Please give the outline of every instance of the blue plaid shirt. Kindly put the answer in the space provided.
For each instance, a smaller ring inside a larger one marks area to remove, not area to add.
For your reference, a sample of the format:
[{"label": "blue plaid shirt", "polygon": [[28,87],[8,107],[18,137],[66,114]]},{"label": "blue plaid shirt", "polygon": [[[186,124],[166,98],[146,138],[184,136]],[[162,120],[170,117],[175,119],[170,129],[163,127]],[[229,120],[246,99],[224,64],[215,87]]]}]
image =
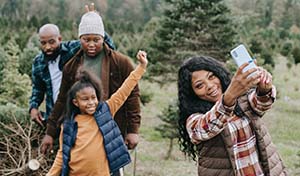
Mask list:
[{"label": "blue plaid shirt", "polygon": [[[32,94],[30,100],[30,110],[33,108],[39,109],[38,108],[43,101],[44,99],[45,93],[46,95],[46,113],[43,118],[47,119],[50,114],[54,104],[53,97],[52,86],[50,74],[48,67],[48,62],[45,58],[43,53],[39,53],[35,58],[32,65]],[[77,41],[63,42],[61,43],[60,48],[60,55],[59,68],[62,72],[63,66],[80,48],[80,43],[77,39]]]},{"label": "blue plaid shirt", "polygon": [[[48,67],[48,62],[45,58],[43,53],[39,53],[35,58],[32,65],[32,94],[30,100],[30,106],[29,113],[33,107],[34,108],[38,109],[38,108],[43,101],[44,99],[45,93],[46,95],[46,112],[43,117],[47,120],[50,114],[55,102],[53,100],[52,84],[50,74]],[[78,40],[73,40],[75,41],[63,42],[61,43],[60,48],[60,54],[59,69],[62,71],[64,64],[68,62],[68,60],[72,58],[81,47],[80,41]],[[106,33],[104,39],[106,44],[107,43],[108,44],[110,48],[115,49],[115,46],[110,36]]]}]

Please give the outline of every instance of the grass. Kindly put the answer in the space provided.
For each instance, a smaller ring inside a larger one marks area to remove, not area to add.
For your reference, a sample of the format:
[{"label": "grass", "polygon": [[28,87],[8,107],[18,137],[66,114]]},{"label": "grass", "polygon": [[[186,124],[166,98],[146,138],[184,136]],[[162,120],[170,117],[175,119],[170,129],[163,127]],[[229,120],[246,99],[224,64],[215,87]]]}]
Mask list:
[{"label": "grass", "polygon": [[288,169],[290,175],[300,175],[300,129],[299,131],[300,123],[300,108],[299,110],[300,101],[299,78],[300,74],[299,69],[300,69],[300,65],[294,66],[289,70],[286,66],[286,60],[280,57],[277,61],[275,69],[273,73],[274,80],[274,84],[276,85],[279,95],[278,99],[275,103],[272,110],[266,114],[264,118],[265,122],[268,127],[274,143],[275,143],[281,155],[284,162]]},{"label": "grass", "polygon": [[[135,151],[131,151],[133,162],[125,168],[125,176],[133,176],[134,164],[136,168],[134,176],[183,176],[187,175],[192,176],[197,176],[197,166],[195,162],[188,159],[180,152],[177,143],[174,147],[171,159],[167,160],[165,159],[169,144],[169,140],[161,138],[158,132],[154,130],[155,127],[162,123],[158,116],[164,108],[168,106],[168,104],[177,99],[177,91],[176,82],[162,87],[154,83],[150,83],[146,81],[142,81],[140,85],[142,90],[152,91],[154,96],[151,102],[142,108],[142,123],[140,131],[140,142]],[[289,70],[286,66],[286,58],[278,57],[276,61],[276,66],[273,72],[274,84],[276,85],[278,92],[278,98],[273,107],[263,118],[265,123],[268,128],[274,142],[289,172],[289,175],[300,175],[300,130],[298,130],[300,127],[300,91],[299,89],[300,65],[294,66]],[[134,161],[136,153],[136,165]]]}]

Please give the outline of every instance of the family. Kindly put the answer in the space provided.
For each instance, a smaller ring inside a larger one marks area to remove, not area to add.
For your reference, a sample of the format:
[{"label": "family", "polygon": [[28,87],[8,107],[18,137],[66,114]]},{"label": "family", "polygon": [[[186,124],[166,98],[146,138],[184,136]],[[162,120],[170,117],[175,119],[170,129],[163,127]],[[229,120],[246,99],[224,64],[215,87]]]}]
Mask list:
[{"label": "family", "polygon": [[[85,7],[87,12],[82,16],[78,29],[78,40],[63,42],[59,28],[54,24],[46,24],[40,27],[38,32],[41,49],[41,53],[36,56],[32,65],[32,92],[29,111],[32,120],[41,126],[47,129],[40,148],[42,153],[53,152],[53,146],[55,139],[59,138],[59,147],[53,164],[47,175],[51,176],[84,175],[115,176],[122,175],[122,168],[132,161],[127,150],[135,148],[139,141],[139,129],[141,120],[140,109],[140,96],[138,82],[146,71],[148,61],[146,52],[141,50],[136,55],[139,64],[134,68],[129,57],[117,51],[111,37],[106,33],[101,16],[95,10],[93,5]],[[276,98],[276,89],[272,82],[272,77],[270,73],[261,67],[253,68],[244,72],[248,62],[239,67],[233,77],[220,61],[208,56],[195,56],[185,59],[178,71],[178,98],[179,115],[178,119],[181,150],[198,162],[198,176],[282,176],[287,175],[286,169],[272,141],[267,129],[263,123],[262,117],[272,106]],[[46,112],[40,112],[39,107],[44,100],[45,95]],[[255,72],[255,76],[248,76]]]}]

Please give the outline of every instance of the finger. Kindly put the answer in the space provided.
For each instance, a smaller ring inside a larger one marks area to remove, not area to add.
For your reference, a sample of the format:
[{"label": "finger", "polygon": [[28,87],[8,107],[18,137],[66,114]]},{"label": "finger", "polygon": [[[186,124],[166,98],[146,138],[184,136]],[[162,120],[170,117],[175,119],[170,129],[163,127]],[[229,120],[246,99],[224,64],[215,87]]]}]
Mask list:
[{"label": "finger", "polygon": [[143,51],[142,54],[145,59],[147,58],[147,53]]},{"label": "finger", "polygon": [[125,142],[126,145],[128,149],[131,149],[132,146],[131,143],[130,144],[128,140],[127,142]]},{"label": "finger", "polygon": [[139,61],[140,59],[140,52],[139,50],[136,56]]},{"label": "finger", "polygon": [[141,51],[141,53],[145,58],[147,55],[148,54],[144,51]]},{"label": "finger", "polygon": [[41,127],[45,127],[44,126],[42,122],[38,117],[36,120],[35,118],[35,122],[37,122]]},{"label": "finger", "polygon": [[266,82],[264,83],[269,84],[272,82],[272,75],[271,74],[267,72],[266,81]]},{"label": "finger", "polygon": [[146,60],[147,58],[147,53],[145,51],[141,51],[140,53],[141,59]]},{"label": "finger", "polygon": [[260,82],[261,81],[260,77],[257,78],[252,81],[252,83],[251,87],[257,86]]},{"label": "finger", "polygon": [[94,3],[91,3],[90,7],[90,11],[95,11],[95,7]]},{"label": "finger", "polygon": [[[243,77],[248,79],[250,75],[252,76],[250,77],[254,77],[255,76],[256,77],[261,75],[258,74],[260,73],[256,71],[258,71],[257,68],[252,68],[248,70],[244,73],[243,72]],[[250,74],[255,73],[253,72],[257,72],[257,74],[253,74],[253,76]]]},{"label": "finger", "polygon": [[43,127],[44,127],[44,126],[38,115],[31,117],[32,122],[33,121],[39,125]]},{"label": "finger", "polygon": [[257,60],[255,59],[253,59],[253,61],[255,64],[256,66],[257,64]]},{"label": "finger", "polygon": [[267,79],[267,75],[264,69],[263,71],[262,74],[263,72],[263,77],[261,81],[264,85],[265,84]]},{"label": "finger", "polygon": [[143,53],[140,49],[137,54],[138,59],[141,60],[143,56]]},{"label": "finger", "polygon": [[[250,72],[251,78],[254,80],[259,80],[260,82],[262,77],[261,76],[261,72],[260,72],[256,70],[256,73],[255,72],[254,70],[254,72]],[[256,74],[251,75],[253,73],[255,73]]]},{"label": "finger", "polygon": [[267,71],[265,71],[266,77],[266,81],[267,79],[270,80],[272,79],[272,75]]},{"label": "finger", "polygon": [[256,74],[248,78],[246,79],[248,79],[248,83],[247,83],[249,87],[249,88],[257,86],[261,80],[261,78],[260,74]]},{"label": "finger", "polygon": [[128,140],[125,140],[124,142],[127,147],[129,144]]},{"label": "finger", "polygon": [[267,72],[264,70],[262,70],[262,76],[261,83],[264,84],[266,83],[267,77]]},{"label": "finger", "polygon": [[35,117],[33,121],[34,121],[39,125],[43,127],[44,127],[43,123],[42,122],[43,117],[42,116],[40,112],[39,112],[36,117]]},{"label": "finger", "polygon": [[39,112],[38,116],[41,122],[43,122],[45,120],[41,113],[42,112]]},{"label": "finger", "polygon": [[85,5],[85,12],[89,12],[89,8],[88,5]]},{"label": "finger", "polygon": [[127,147],[129,148],[127,149],[134,149],[137,145],[139,143],[132,142],[134,143],[129,143]]},{"label": "finger", "polygon": [[243,73],[243,69],[249,65],[249,63],[246,63],[242,64],[239,68],[238,67],[237,74],[242,74]]}]

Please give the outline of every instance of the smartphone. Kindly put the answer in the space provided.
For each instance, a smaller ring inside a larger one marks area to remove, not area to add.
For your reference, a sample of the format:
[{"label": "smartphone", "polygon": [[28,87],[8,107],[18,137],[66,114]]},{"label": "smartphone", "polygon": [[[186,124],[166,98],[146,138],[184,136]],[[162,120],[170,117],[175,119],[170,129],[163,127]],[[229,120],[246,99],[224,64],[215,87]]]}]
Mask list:
[{"label": "smartphone", "polygon": [[[256,68],[257,67],[249,53],[246,48],[243,44],[241,44],[236,47],[237,48],[232,49],[230,53],[232,57],[239,68],[242,64],[247,63],[249,63],[249,65],[243,69],[243,72],[245,72],[250,69],[252,68]],[[256,74],[256,72],[255,72],[251,74],[249,75],[252,76]]]}]

